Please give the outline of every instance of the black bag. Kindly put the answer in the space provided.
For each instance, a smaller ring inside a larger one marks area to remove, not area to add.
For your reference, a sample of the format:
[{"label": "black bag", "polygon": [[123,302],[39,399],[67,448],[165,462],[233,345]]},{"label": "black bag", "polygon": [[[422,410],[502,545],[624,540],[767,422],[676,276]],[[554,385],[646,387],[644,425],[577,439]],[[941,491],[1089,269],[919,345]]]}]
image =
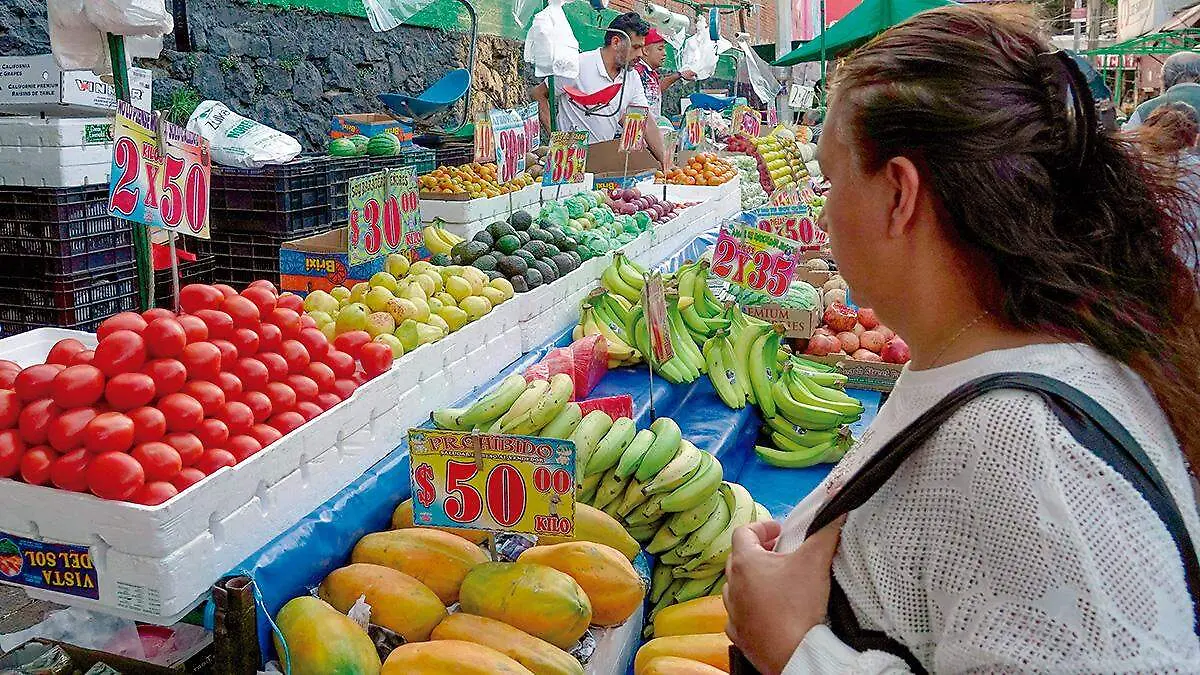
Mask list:
[{"label": "black bag", "polygon": [[[1179,551],[1185,570],[1185,579],[1194,607],[1193,627],[1200,635],[1200,563],[1181,514],[1160,475],[1139,445],[1115,417],[1084,393],[1056,379],[1030,373],[1000,373],[973,380],[954,390],[894,437],[874,456],[818,511],[807,532],[808,537],[843,515],[863,505],[883,486],[905,461],[927,441],[937,429],[965,404],[987,392],[1003,389],[1017,389],[1037,393],[1076,440],[1128,480],[1159,516]],[[907,647],[883,632],[863,628],[855,615],[847,597],[835,578],[831,578],[831,588],[828,615],[830,628],[846,644],[858,651],[878,650],[892,654],[904,660],[915,674],[927,672]],[[735,673],[755,672],[743,655],[734,648],[730,655],[737,663]]]}]

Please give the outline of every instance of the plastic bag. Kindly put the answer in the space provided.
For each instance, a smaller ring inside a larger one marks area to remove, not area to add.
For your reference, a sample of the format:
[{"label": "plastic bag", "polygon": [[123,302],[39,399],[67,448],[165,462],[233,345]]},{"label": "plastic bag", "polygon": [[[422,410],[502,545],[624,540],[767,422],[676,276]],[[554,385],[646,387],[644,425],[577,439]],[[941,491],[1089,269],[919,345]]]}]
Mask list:
[{"label": "plastic bag", "polygon": [[524,376],[527,381],[538,379],[548,380],[557,374],[566,373],[570,375],[574,383],[574,392],[571,400],[576,401],[584,399],[606,374],[608,369],[607,343],[601,334],[584,337],[567,346],[551,350],[542,360],[525,371]]},{"label": "plastic bag", "polygon": [[704,80],[710,78],[715,72],[718,58],[716,44],[712,41],[706,16],[702,14],[696,18],[696,33],[688,37],[678,58],[678,67],[680,72],[689,71],[695,72],[697,80]]},{"label": "plastic bag", "polygon": [[404,23],[416,13],[433,3],[435,0],[362,0],[366,14],[375,32],[384,32],[392,29]]},{"label": "plastic bag", "polygon": [[269,164],[285,163],[299,155],[302,149],[300,143],[290,136],[265,125],[238,115],[220,102],[209,100],[200,104],[189,119],[186,129],[200,135],[210,142],[212,150],[212,160],[220,165],[245,168],[256,168]]},{"label": "plastic bag", "polygon": [[112,72],[105,33],[126,36],[125,46],[127,58],[157,58],[161,53],[162,35],[173,30],[173,19],[166,10],[164,0],[48,0],[48,20],[52,51],[60,68],[90,70],[101,76]]},{"label": "plastic bag", "polygon": [[0,652],[5,652],[18,646],[31,639],[40,638],[64,642],[81,648],[97,650],[138,659],[146,659],[137,626],[133,621],[76,607],[68,608],[51,613],[40,623],[26,630],[15,633],[0,635]]},{"label": "plastic bag", "polygon": [[615,420],[621,417],[633,417],[633,400],[631,394],[620,394],[620,395],[596,398],[579,401],[581,411],[584,416],[595,410],[601,410]]},{"label": "plastic bag", "polygon": [[524,48],[524,60],[534,66],[536,78],[554,76],[576,79],[579,74],[579,46],[562,7],[564,0],[550,0],[549,5],[543,10],[535,15],[527,35]]},{"label": "plastic bag", "polygon": [[755,52],[744,37],[737,44],[746,57],[742,60],[746,68],[752,88],[760,100],[771,105],[783,88],[779,81],[773,75],[770,65]]}]

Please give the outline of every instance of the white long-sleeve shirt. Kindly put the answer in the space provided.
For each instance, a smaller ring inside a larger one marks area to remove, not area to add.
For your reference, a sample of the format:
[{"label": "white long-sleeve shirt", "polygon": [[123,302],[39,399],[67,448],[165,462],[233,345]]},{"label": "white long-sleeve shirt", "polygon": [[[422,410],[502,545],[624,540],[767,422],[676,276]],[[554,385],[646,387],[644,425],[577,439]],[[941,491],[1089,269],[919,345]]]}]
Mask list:
[{"label": "white long-sleeve shirt", "polygon": [[[965,405],[862,507],[852,512],[843,529],[832,569],[864,628],[882,630],[908,647],[929,672],[1200,673],[1200,642],[1193,631],[1193,611],[1177,549],[1159,518],[1121,475],[1075,441],[1037,394],[995,390]],[[1192,485],[1177,441],[1150,390],[1135,373],[1091,348],[1080,344],[1053,344],[994,351],[939,368],[905,372],[863,439],[787,518],[776,551],[796,550],[819,506],[891,437],[955,388],[980,376],[1005,371],[1034,372],[1059,379],[1093,397],[1125,426],[1160,472],[1182,514],[1193,542],[1200,542],[1200,527]],[[784,675],[836,673],[909,673],[904,661],[883,652],[855,652],[823,625],[810,630],[791,658]]]}]

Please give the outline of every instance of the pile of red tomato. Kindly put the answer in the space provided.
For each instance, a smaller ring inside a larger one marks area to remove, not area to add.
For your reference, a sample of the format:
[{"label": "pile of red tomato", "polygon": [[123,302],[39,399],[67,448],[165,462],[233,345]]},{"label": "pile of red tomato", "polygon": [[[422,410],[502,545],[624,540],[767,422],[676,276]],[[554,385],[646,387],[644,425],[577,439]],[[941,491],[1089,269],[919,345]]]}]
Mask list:
[{"label": "pile of red tomato", "polygon": [[54,344],[45,363],[23,368],[10,361],[0,361],[0,478],[17,478],[28,483],[93,494],[102,498],[156,506],[222,468],[238,464],[351,395],[359,385],[389,369],[393,358],[391,349],[362,331],[340,335],[332,345],[303,310],[301,297],[279,293],[269,281],[256,281],[240,293],[225,285],[189,285],[180,290],[181,315],[164,309],[116,314],[97,327],[98,346],[92,351],[74,338]]}]

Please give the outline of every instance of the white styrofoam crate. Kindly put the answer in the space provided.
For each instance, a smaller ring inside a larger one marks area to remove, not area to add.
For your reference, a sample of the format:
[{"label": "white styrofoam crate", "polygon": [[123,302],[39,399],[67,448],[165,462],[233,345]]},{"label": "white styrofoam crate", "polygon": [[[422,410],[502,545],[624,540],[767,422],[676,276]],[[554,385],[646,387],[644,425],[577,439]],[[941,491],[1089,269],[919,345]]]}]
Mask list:
[{"label": "white styrofoam crate", "polygon": [[106,146],[111,148],[113,120],[107,117],[76,117],[4,116],[0,118],[0,146],[39,147],[69,147]]},{"label": "white styrofoam crate", "polygon": [[470,223],[488,218],[517,209],[523,208],[538,202],[542,187],[536,184],[509,194],[504,194],[491,198],[484,198],[461,201],[422,199],[420,205],[423,222],[432,222],[436,217],[446,223]]},{"label": "white styrofoam crate", "polygon": [[722,185],[716,186],[682,185],[668,184],[667,189],[668,200],[675,202],[703,202],[711,199],[722,200],[731,196],[737,196],[740,204],[740,177],[736,176]]},{"label": "white styrofoam crate", "polygon": [[78,340],[90,349],[95,347],[97,342],[94,334],[70,329],[44,327],[0,339],[0,359],[16,362],[21,368],[43,363],[53,345],[62,339],[73,338]]},{"label": "white styrofoam crate", "polygon": [[[470,239],[478,232],[496,220],[506,218],[508,214],[507,204],[503,210],[493,215],[467,223],[439,222],[443,229],[465,239]],[[532,217],[536,217],[540,210],[540,206],[537,202],[515,210],[525,211]],[[424,224],[431,224],[435,222],[434,217],[426,218],[423,211],[422,220]]]},{"label": "white styrofoam crate", "polygon": [[557,199],[561,199],[580,192],[593,190],[594,174],[589,172],[584,174],[584,179],[581,183],[565,184],[559,186],[541,187],[541,197],[543,201],[553,201]]},{"label": "white styrofoam crate", "polygon": [[0,185],[39,187],[72,187],[108,183],[112,159],[111,120],[103,117],[69,118],[25,116],[0,117]]}]

